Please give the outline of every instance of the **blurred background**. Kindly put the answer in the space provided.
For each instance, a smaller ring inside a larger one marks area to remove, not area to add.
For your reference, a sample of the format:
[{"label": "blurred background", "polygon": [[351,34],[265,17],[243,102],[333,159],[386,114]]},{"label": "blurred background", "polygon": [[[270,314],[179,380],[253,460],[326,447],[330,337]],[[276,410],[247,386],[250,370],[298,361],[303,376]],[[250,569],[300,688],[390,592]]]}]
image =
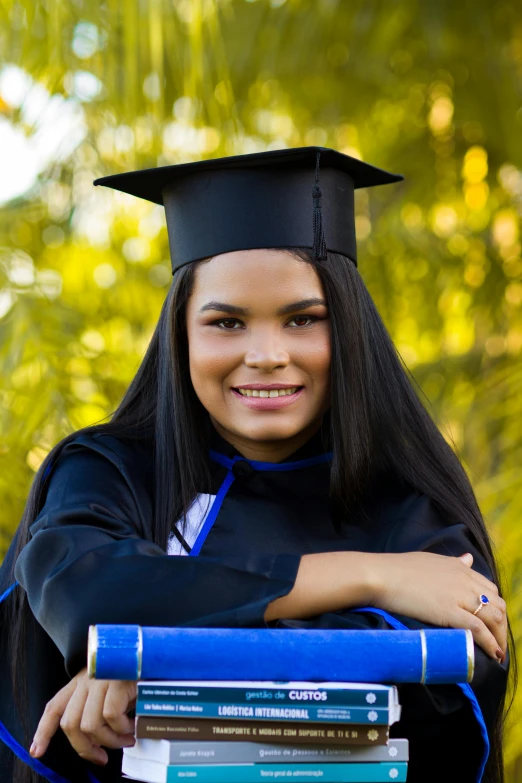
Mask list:
[{"label": "blurred background", "polygon": [[[0,0],[0,502],[0,560],[20,519],[32,479],[44,456],[67,433],[110,417],[141,362],[172,278],[163,208],[92,184],[96,177],[133,169],[293,146],[326,145],[406,177],[403,183],[356,192],[359,269],[407,366],[429,401],[424,401],[466,468],[497,549],[517,640],[522,636],[522,595],[519,576],[522,557],[522,265],[520,227],[522,204],[522,16],[515,0],[431,0],[163,0]],[[509,722],[506,750],[509,783],[522,780],[522,700],[517,698]]]}]

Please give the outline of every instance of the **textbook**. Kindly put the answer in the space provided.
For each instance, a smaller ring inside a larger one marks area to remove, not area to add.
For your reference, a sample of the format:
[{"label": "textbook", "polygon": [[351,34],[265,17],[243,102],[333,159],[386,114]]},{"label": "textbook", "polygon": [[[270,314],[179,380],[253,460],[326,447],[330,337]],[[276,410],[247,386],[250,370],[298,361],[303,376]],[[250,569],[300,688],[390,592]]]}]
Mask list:
[{"label": "textbook", "polygon": [[298,722],[317,722],[350,724],[391,725],[400,719],[400,708],[398,704],[385,708],[376,709],[365,707],[345,708],[341,707],[301,706],[281,706],[276,704],[268,706],[201,703],[141,701],[136,704],[136,715],[150,715],[156,717],[167,715],[177,716],[188,715],[204,719],[213,718],[239,718],[265,720],[276,720]]},{"label": "textbook", "polygon": [[151,701],[166,703],[195,703],[252,704],[270,706],[274,704],[287,706],[320,705],[332,705],[351,708],[358,707],[388,708],[398,702],[396,686],[369,683],[349,682],[317,682],[295,681],[284,682],[244,681],[166,680],[168,681],[138,681],[137,686],[137,701],[144,704]]},{"label": "textbook", "polygon": [[192,765],[167,765],[152,761],[137,758],[124,754],[122,762],[122,773],[132,778],[151,783],[172,783],[189,778],[202,783],[255,783],[266,780],[272,780],[285,777],[303,781],[319,777],[323,783],[383,783],[387,781],[406,782],[407,762],[343,763],[281,763],[276,765],[264,764],[220,764]]},{"label": "textbook", "polygon": [[136,738],[200,741],[259,741],[288,744],[306,744],[315,743],[323,745],[385,745],[389,738],[389,727],[379,725],[373,726],[354,724],[347,726],[342,724],[292,723],[251,720],[182,718],[137,716],[135,720],[136,728]]},{"label": "textbook", "polygon": [[94,625],[89,628],[88,655],[88,676],[104,679],[155,680],[181,679],[187,680],[210,680],[326,681],[345,682],[348,674],[351,682],[400,683],[463,683],[471,681],[474,669],[474,650],[472,633],[465,629],[378,630],[237,628],[147,627],[135,625]]},{"label": "textbook", "polygon": [[[212,718],[242,718],[249,719],[361,724],[391,725],[400,719],[400,707],[398,703],[398,692],[396,686],[364,683],[334,682],[309,683],[297,681],[284,682],[242,681],[202,681],[178,680],[174,681],[139,681],[137,685],[136,715]],[[218,704],[214,700],[221,696],[223,700]]]},{"label": "textbook", "polygon": [[387,745],[363,746],[323,746],[315,744],[301,745],[280,745],[247,741],[241,742],[205,742],[175,741],[156,739],[137,739],[134,746],[123,749],[123,754],[137,758],[158,762],[167,765],[181,764],[240,763],[318,762],[360,762],[409,761],[408,739],[390,739]]}]

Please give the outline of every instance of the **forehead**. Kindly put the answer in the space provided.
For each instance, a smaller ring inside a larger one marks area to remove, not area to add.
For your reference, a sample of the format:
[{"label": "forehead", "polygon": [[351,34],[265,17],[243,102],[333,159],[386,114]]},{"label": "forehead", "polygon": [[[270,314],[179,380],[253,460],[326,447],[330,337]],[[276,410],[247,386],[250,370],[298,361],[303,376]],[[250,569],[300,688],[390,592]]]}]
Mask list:
[{"label": "forehead", "polygon": [[284,251],[263,249],[229,252],[215,257],[197,266],[195,277],[195,282],[191,298],[193,304],[197,306],[210,299],[238,305],[253,305],[257,302],[271,301],[274,305],[290,301],[323,296],[322,284],[316,271],[312,265]]}]

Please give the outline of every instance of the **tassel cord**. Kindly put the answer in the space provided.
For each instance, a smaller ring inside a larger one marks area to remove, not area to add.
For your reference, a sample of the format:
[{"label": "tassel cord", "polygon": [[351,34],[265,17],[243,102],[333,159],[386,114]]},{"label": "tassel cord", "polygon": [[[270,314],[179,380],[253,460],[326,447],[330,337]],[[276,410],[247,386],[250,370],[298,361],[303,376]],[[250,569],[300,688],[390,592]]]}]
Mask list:
[{"label": "tassel cord", "polygon": [[324,231],[322,208],[322,192],[319,183],[319,173],[320,151],[318,151],[316,157],[315,184],[312,192],[313,204],[313,252],[315,260],[324,260],[327,256],[327,252]]}]

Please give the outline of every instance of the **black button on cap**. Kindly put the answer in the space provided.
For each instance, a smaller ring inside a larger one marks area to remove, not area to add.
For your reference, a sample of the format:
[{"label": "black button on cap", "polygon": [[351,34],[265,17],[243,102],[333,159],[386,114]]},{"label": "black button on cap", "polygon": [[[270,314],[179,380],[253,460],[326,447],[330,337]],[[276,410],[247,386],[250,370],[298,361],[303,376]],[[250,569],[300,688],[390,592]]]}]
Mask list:
[{"label": "black button on cap", "polygon": [[251,465],[245,460],[239,460],[233,464],[232,468],[232,472],[236,479],[247,479],[251,477],[255,472]]}]

